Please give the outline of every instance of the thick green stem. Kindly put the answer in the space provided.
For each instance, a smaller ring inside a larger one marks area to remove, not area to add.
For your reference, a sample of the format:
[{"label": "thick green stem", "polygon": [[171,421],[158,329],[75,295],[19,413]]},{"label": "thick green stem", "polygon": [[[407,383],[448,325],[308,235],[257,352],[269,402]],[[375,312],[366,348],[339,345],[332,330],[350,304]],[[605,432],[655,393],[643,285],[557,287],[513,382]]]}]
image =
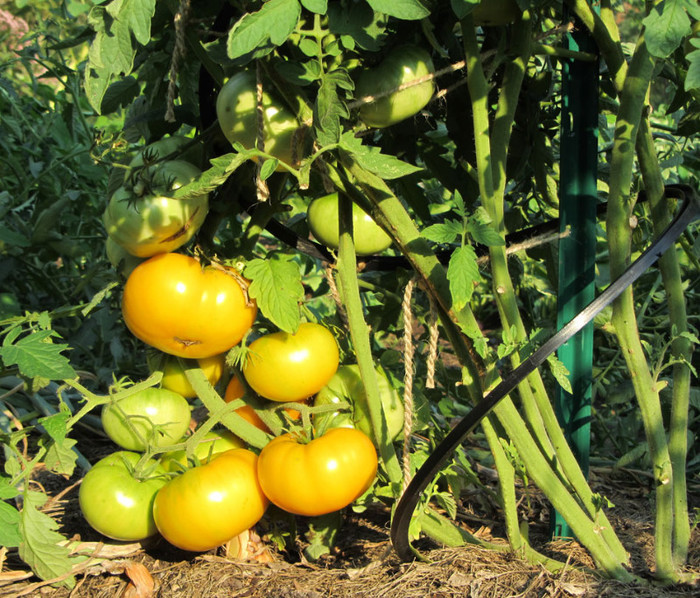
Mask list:
[{"label": "thick green stem", "polygon": [[[692,349],[690,340],[678,335],[672,342],[672,357],[679,361],[673,366],[673,379],[671,413],[669,425],[669,452],[673,476],[673,539],[672,552],[675,567],[683,566],[687,558],[690,535],[690,526],[688,514],[686,472],[687,438],[691,375],[690,364]],[[669,206],[665,197],[663,180],[648,119],[641,120],[637,144],[637,153],[648,200],[650,204],[655,234],[659,235],[671,221]],[[669,323],[672,334],[680,335],[688,331],[686,304],[679,261],[675,250],[669,250],[659,260],[659,267],[666,291],[669,310]]]},{"label": "thick green stem", "polygon": [[364,318],[357,277],[357,267],[353,236],[352,202],[341,194],[339,194],[340,235],[339,239],[338,258],[339,289],[347,313],[350,332],[358,365],[367,396],[367,400],[375,441],[396,497],[400,494],[402,481],[402,470],[392,443],[389,437],[386,420],[381,401],[369,336],[369,329]]},{"label": "thick green stem", "polygon": [[[656,576],[662,579],[673,578],[672,538],[673,524],[673,474],[663,422],[658,389],[650,371],[641,342],[637,325],[632,289],[628,288],[613,304],[612,322],[630,373],[639,405],[653,466],[653,474],[656,481],[656,507],[655,540]],[[607,215],[607,230],[610,259],[610,274],[612,279],[618,277],[627,267],[631,251],[633,201],[630,196],[635,156],[634,150],[645,104],[646,96],[655,62],[648,51],[642,33],[624,81],[616,124],[611,163],[610,188]]]}]

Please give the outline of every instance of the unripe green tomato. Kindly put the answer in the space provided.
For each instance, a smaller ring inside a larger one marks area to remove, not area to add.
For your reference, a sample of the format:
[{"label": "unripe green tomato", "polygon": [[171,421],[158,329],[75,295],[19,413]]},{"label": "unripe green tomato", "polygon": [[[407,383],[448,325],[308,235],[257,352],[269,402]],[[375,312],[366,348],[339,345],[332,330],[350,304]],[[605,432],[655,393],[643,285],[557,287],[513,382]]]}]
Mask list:
[{"label": "unripe green tomato", "polygon": [[125,172],[124,178],[127,180],[133,172],[137,176],[140,171],[134,170],[144,165],[144,162],[147,158],[151,162],[169,157],[168,161],[176,160],[181,161],[185,161],[199,168],[201,165],[201,152],[199,146],[194,145],[186,150],[182,149],[194,140],[187,137],[179,135],[170,135],[150,144],[138,151],[137,153],[129,163],[129,167]]},{"label": "unripe green tomato", "polygon": [[[218,432],[211,431],[205,434],[203,441],[198,444],[194,450],[194,455],[201,464],[205,464],[219,454],[232,449],[241,448],[245,448],[245,443],[232,433],[226,430],[216,431]],[[188,465],[186,451],[184,449],[166,453],[161,457],[160,462],[166,471],[178,473],[188,469]]]},{"label": "unripe green tomato", "polygon": [[[339,242],[339,216],[338,193],[333,193],[313,200],[310,204],[307,211],[307,221],[311,232],[319,242],[332,249],[337,249]],[[392,241],[388,234],[358,205],[353,202],[352,206],[353,222],[353,235],[356,254],[361,255],[370,255],[382,252],[391,246]]]},{"label": "unripe green tomato", "polygon": [[[358,364],[340,366],[337,372],[327,385],[317,394],[314,400],[314,406],[336,404],[347,401],[351,407],[351,413],[333,412],[314,416],[315,426],[319,429],[339,427],[353,427],[361,431],[371,438],[374,438],[366,390],[361,377]],[[392,386],[382,368],[378,366],[376,372],[380,399],[387,424],[388,437],[390,441],[396,440],[403,431],[404,411],[404,406],[398,393]]]},{"label": "unripe green tomato", "polygon": [[[356,82],[355,95],[358,99],[368,96],[374,96],[391,91],[404,84],[430,74],[434,73],[434,66],[429,53],[420,47],[409,45],[394,47],[378,66],[360,73]],[[433,80],[429,80],[379,98],[372,102],[364,104],[359,109],[360,119],[369,126],[378,128],[387,127],[413,116],[425,107],[433,96],[434,84]]]},{"label": "unripe green tomato", "polygon": [[108,259],[117,272],[127,279],[134,268],[142,262],[143,258],[136,257],[128,252],[111,237],[107,236],[105,243],[105,250]]},{"label": "unripe green tomato", "polygon": [[164,447],[178,442],[184,435],[189,427],[191,416],[190,405],[184,397],[166,389],[150,387],[104,406],[101,416],[102,424],[105,432],[111,440],[123,448],[132,451],[145,451],[148,443],[156,447]]},{"label": "unripe green tomato", "polygon": [[85,476],[80,486],[79,495],[80,508],[87,522],[98,532],[112,539],[128,542],[139,541],[156,534],[157,530],[152,513],[152,509],[156,494],[168,481],[165,471],[159,464],[152,462],[148,464],[149,476],[143,479],[137,479],[132,473],[133,468],[141,458],[141,454],[125,451],[117,451],[97,462]]},{"label": "unripe green tomato", "polygon": [[[103,217],[103,222],[109,236],[131,254],[140,257],[150,257],[158,254],[171,252],[188,242],[194,235],[204,221],[208,211],[208,193],[184,199],[176,199],[171,196],[173,191],[189,183],[200,174],[200,170],[188,162],[180,161],[167,161],[154,168],[155,172],[150,183],[151,190],[139,197],[126,186],[118,188],[110,199]],[[144,179],[139,179],[135,184],[135,188],[139,187],[145,189]]]},{"label": "unripe green tomato", "polygon": [[478,26],[500,26],[513,23],[519,19],[522,13],[516,1],[517,0],[482,0],[473,10],[472,15],[474,24]]},{"label": "unripe green tomato", "polygon": [[[256,147],[258,124],[256,107],[257,105],[256,78],[253,72],[241,71],[230,78],[224,85],[217,96],[216,109],[219,124],[226,138],[232,143],[240,143],[245,149],[252,149]],[[263,114],[263,135],[265,152],[290,165],[295,165],[302,157],[301,152],[300,135],[295,135],[300,126],[293,114],[264,91],[262,100]]]}]

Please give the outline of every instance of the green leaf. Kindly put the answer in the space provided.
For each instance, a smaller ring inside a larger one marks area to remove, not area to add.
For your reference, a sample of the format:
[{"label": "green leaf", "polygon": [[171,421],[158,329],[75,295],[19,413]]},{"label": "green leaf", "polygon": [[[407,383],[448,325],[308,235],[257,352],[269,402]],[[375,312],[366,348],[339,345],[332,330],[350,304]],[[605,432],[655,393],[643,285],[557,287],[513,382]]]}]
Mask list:
[{"label": "green leaf", "polygon": [[20,524],[20,513],[15,507],[3,501],[0,501],[0,545],[9,548],[18,547],[21,541]]},{"label": "green leaf", "polygon": [[45,464],[49,471],[61,475],[65,475],[69,476],[73,473],[77,459],[77,455],[73,448],[78,441],[70,438],[66,438],[61,441],[50,442],[44,458]]},{"label": "green leaf", "polygon": [[691,32],[690,20],[684,9],[685,0],[665,0],[652,8],[649,14],[643,21],[645,29],[645,42],[648,50],[652,56],[665,59],[680,46],[684,37]]},{"label": "green leaf", "polygon": [[304,293],[299,266],[294,262],[279,254],[272,254],[266,259],[254,259],[247,264],[243,275],[252,281],[248,291],[251,298],[255,299],[262,313],[284,332],[295,333],[300,323],[300,314],[299,303],[303,300]]},{"label": "green leaf", "polygon": [[360,166],[378,176],[386,180],[397,179],[422,170],[422,169],[414,165],[404,162],[392,155],[383,154],[379,148],[371,146],[362,145],[362,140],[355,137],[353,133],[349,131],[343,134],[340,143],[342,148],[351,153]]},{"label": "green leaf", "polygon": [[687,55],[687,59],[689,64],[685,80],[684,87],[685,91],[700,89],[700,49],[696,49]]},{"label": "green leaf", "polygon": [[[377,51],[381,49],[382,42],[386,35],[388,17],[380,13],[376,13],[365,3],[353,3],[348,6],[343,6],[343,3],[336,2],[330,4],[328,8],[329,28],[334,34],[343,38],[344,45],[349,49],[355,44],[368,51]],[[353,41],[350,45],[346,42],[348,37]]]},{"label": "green leaf", "polygon": [[44,330],[31,333],[12,344],[17,334],[8,334],[3,341],[3,345],[0,349],[0,356],[6,366],[17,365],[22,375],[30,378],[41,377],[56,380],[70,379],[76,377],[76,373],[65,356],[60,352],[68,348],[68,344],[57,344],[50,341],[51,337],[59,335],[53,330]]},{"label": "green leaf", "polygon": [[368,4],[377,12],[383,13],[400,19],[409,20],[419,20],[429,15],[431,13],[425,5],[418,0],[367,0]]},{"label": "green leaf", "polygon": [[296,27],[301,13],[301,6],[297,0],[268,0],[259,11],[246,14],[234,25],[229,33],[227,51],[229,58],[234,59],[259,50],[264,54],[269,53],[272,49],[269,44],[277,46],[285,42]]},{"label": "green leaf", "polygon": [[318,560],[323,554],[328,554],[335,543],[338,534],[343,524],[343,516],[341,511],[337,511],[324,515],[310,518],[308,523],[309,528],[305,535],[308,545],[303,551],[308,560],[314,561]]},{"label": "green leaf", "polygon": [[305,8],[311,12],[318,14],[326,14],[328,5],[328,0],[301,0],[301,4]]},{"label": "green leaf", "polygon": [[12,230],[0,222],[0,241],[8,245],[18,247],[27,247],[31,244],[29,239],[23,235]]},{"label": "green leaf", "polygon": [[467,226],[467,229],[473,240],[477,243],[488,246],[505,246],[505,240],[488,224],[480,222],[476,220],[470,219]]},{"label": "green leaf", "polygon": [[117,21],[121,23],[129,29],[140,44],[145,45],[150,41],[151,31],[151,20],[155,12],[156,0],[113,0],[106,9]]},{"label": "green leaf", "polygon": [[38,422],[46,431],[52,440],[60,443],[65,439],[68,431],[66,425],[72,414],[62,402],[61,407],[61,411],[50,416],[40,418]]},{"label": "green leaf", "polygon": [[558,383],[566,392],[571,394],[573,391],[569,375],[570,373],[563,363],[558,358],[555,354],[551,354],[547,359],[551,372]]},{"label": "green leaf", "polygon": [[449,219],[442,223],[438,223],[428,226],[421,232],[421,236],[436,243],[447,244],[456,242],[461,236],[463,232],[463,226],[461,222],[453,219]]},{"label": "green leaf", "polygon": [[200,174],[196,179],[184,186],[174,191],[173,196],[178,199],[186,199],[198,196],[212,191],[219,187],[238,167],[257,153],[257,150],[246,150],[236,153],[228,153],[216,158],[211,159],[212,166]]},{"label": "green leaf", "polygon": [[340,138],[342,128],[340,122],[340,118],[347,118],[349,114],[347,107],[338,92],[338,88],[347,89],[348,85],[352,86],[352,82],[347,72],[343,69],[336,69],[323,75],[316,100],[314,104],[313,119],[315,132],[317,141],[322,147],[337,143]]},{"label": "green leaf", "polygon": [[453,303],[453,308],[458,311],[464,308],[470,300],[476,284],[481,278],[477,262],[477,257],[472,247],[468,245],[457,248],[454,252],[449,260],[447,275],[448,281]]},{"label": "green leaf", "polygon": [[474,7],[480,3],[479,0],[451,0],[451,6],[454,12],[458,19],[462,19],[474,9]]},{"label": "green leaf", "polygon": [[0,475],[0,500],[12,499],[19,495],[17,488],[10,484],[10,478],[4,475]]},{"label": "green leaf", "polygon": [[[85,558],[69,558],[70,550],[60,544],[66,540],[62,535],[56,532],[58,525],[51,517],[37,510],[35,506],[38,502],[36,497],[25,496],[25,501],[21,512],[20,529],[22,540],[19,545],[19,554],[23,561],[29,565],[34,573],[42,580],[54,579],[65,575],[70,572],[73,565]],[[59,583],[69,588],[74,586],[75,580],[71,575]]]}]

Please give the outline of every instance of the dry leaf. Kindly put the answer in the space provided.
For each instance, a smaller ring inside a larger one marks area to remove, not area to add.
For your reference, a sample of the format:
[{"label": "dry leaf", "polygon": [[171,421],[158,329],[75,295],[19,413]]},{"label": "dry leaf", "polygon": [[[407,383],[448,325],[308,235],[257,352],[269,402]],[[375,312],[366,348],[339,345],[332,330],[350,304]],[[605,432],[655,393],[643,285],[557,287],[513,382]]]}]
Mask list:
[{"label": "dry leaf", "polygon": [[122,594],[122,598],[152,598],[154,591],[155,583],[148,569],[142,564],[133,562],[129,562],[125,568],[125,574],[129,577],[130,582]]}]

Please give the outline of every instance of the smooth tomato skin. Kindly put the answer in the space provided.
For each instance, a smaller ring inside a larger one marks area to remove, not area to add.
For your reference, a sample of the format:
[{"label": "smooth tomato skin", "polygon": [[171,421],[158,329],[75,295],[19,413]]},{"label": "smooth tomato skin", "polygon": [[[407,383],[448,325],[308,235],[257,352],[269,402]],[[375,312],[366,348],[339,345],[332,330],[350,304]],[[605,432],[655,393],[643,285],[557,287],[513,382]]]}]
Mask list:
[{"label": "smooth tomato skin", "polygon": [[[236,409],[235,412],[248,422],[266,433],[271,434],[271,430],[259,416],[251,405],[246,404]],[[233,375],[226,388],[224,399],[226,403],[245,397],[246,389],[238,375]],[[289,418],[296,421],[301,417],[300,411],[290,408],[284,408]]]},{"label": "smooth tomato skin", "polygon": [[[356,80],[355,97],[373,96],[393,90],[403,84],[434,72],[434,65],[428,52],[418,46],[402,45],[391,50],[380,64],[373,68],[361,72]],[[379,128],[390,126],[415,115],[426,106],[432,97],[434,90],[434,82],[430,80],[393,93],[361,106],[359,112],[360,119],[369,126]]]},{"label": "smooth tomato skin", "polygon": [[[133,451],[146,451],[148,439],[156,447],[168,446],[177,442],[183,437],[189,426],[191,418],[190,406],[186,399],[180,395],[167,389],[151,387],[104,406],[101,415],[102,424],[105,432],[116,444],[125,449]],[[134,434],[127,423],[126,416],[131,416],[130,420],[139,435]],[[154,428],[158,424],[159,432],[155,433]]]},{"label": "smooth tomato skin", "polygon": [[185,161],[173,160],[149,168],[154,174],[152,191],[137,197],[129,187],[123,186],[116,190],[110,199],[103,215],[103,222],[108,235],[130,254],[142,258],[172,251],[189,242],[205,220],[209,206],[207,193],[185,199],[172,198],[172,191],[194,180],[201,172],[197,167]]},{"label": "smooth tomato skin", "polygon": [[248,357],[243,368],[244,377],[252,389],[259,395],[268,399],[281,402],[302,401],[318,392],[332,377],[338,369],[339,361],[339,350],[333,334],[324,326],[314,323],[302,323],[295,334],[276,332],[258,338],[250,344]]},{"label": "smooth tomato skin", "polygon": [[[334,193],[314,199],[309,205],[306,216],[310,231],[319,242],[332,249],[337,249],[339,244],[339,217],[338,194]],[[353,202],[352,206],[353,222],[353,236],[356,255],[371,255],[380,253],[391,246],[392,241],[388,234],[358,205]]]},{"label": "smooth tomato skin", "polygon": [[[256,75],[249,71],[242,71],[232,76],[224,85],[217,96],[216,109],[219,124],[226,138],[232,143],[239,143],[247,149],[256,148],[257,120],[256,108],[257,104],[256,85]],[[290,165],[294,165],[303,157],[295,135],[299,127],[297,120],[282,104],[274,100],[268,93],[264,91],[262,100],[263,110],[265,152]],[[296,153],[294,147],[297,143]]]},{"label": "smooth tomato skin", "polygon": [[[153,371],[158,368],[162,368],[163,376],[161,382],[161,387],[177,393],[181,395],[187,399],[191,399],[197,396],[186,376],[185,371],[176,356],[161,354],[163,358],[161,362],[160,356],[149,356],[148,360],[149,368]],[[211,357],[203,358],[197,360],[199,366],[202,370],[210,384],[214,386],[218,383],[222,376],[225,368],[225,354],[219,354]]]},{"label": "smooth tomato skin", "polygon": [[115,540],[124,541],[138,541],[154,535],[157,531],[152,514],[152,506],[156,495],[168,480],[161,465],[155,465],[153,476],[148,479],[141,481],[133,477],[124,461],[133,466],[142,458],[140,454],[124,451],[118,451],[97,462],[85,476],[79,489],[79,504],[86,521],[99,533]]},{"label": "smooth tomato skin", "polygon": [[[243,441],[227,430],[211,431],[205,434],[203,441],[198,444],[194,450],[194,455],[202,465],[209,462],[218,455],[229,450],[240,448],[245,448]],[[185,449],[165,453],[159,460],[167,472],[181,473],[189,468]]]},{"label": "smooth tomato skin", "polygon": [[318,516],[339,510],[353,502],[370,487],[375,478],[378,466],[376,450],[372,442],[364,433],[352,428],[334,428],[306,444],[301,444],[292,434],[285,434],[275,438],[262,449],[258,459],[258,476],[262,489],[271,502],[286,511],[294,514],[306,516]]},{"label": "smooth tomato skin", "polygon": [[180,254],[168,253],[152,257],[135,268],[125,283],[122,300],[122,311],[126,325],[137,338],[166,353],[187,358],[201,359],[224,353],[239,342],[254,323],[257,313],[257,304],[248,301],[237,280],[225,271],[212,267],[203,268],[196,259]]},{"label": "smooth tomato skin", "polygon": [[159,531],[167,541],[183,550],[201,552],[217,547],[256,524],[265,512],[268,502],[259,485],[256,467],[258,457],[251,451],[240,448],[222,453],[207,464],[190,469],[163,486],[156,496],[153,507],[154,520]]},{"label": "smooth tomato skin", "polygon": [[[314,400],[314,406],[338,403],[342,401],[350,402],[352,413],[332,412],[328,414],[321,414],[313,417],[317,427],[354,427],[374,439],[366,391],[357,364],[340,366],[336,374],[329,382],[316,396]],[[396,440],[403,430],[404,412],[404,407],[399,395],[392,386],[382,368],[378,366],[376,372],[380,399],[387,424],[388,437],[390,441]]]}]

